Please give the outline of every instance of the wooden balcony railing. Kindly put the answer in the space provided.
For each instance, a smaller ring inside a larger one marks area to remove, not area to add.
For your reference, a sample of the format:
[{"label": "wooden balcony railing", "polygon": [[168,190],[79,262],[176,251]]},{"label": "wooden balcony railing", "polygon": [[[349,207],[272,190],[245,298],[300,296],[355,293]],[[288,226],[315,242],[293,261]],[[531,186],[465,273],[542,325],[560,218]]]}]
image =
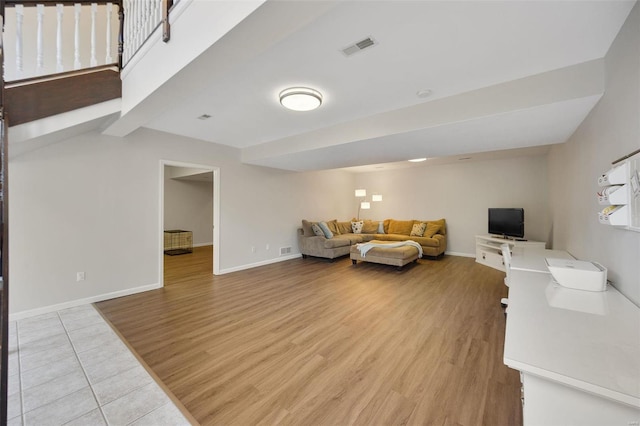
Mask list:
[{"label": "wooden balcony railing", "polygon": [[172,0],[113,0],[107,1],[87,0],[0,0],[0,12],[4,18],[5,63],[4,80],[11,81],[105,65],[117,64],[119,69],[124,68],[155,31],[162,25],[162,38],[166,43],[170,37],[168,14],[176,1]]},{"label": "wooden balcony railing", "polygon": [[174,2],[170,0],[127,0],[95,1],[32,0],[27,1],[11,0],[0,0],[0,9],[5,20],[4,31],[4,75],[0,97],[4,96],[5,113],[13,126],[121,97],[120,71],[161,25],[164,42],[169,40],[169,25],[168,14]]},{"label": "wooden balcony railing", "polygon": [[153,33],[162,25],[163,41],[168,42],[170,37],[168,16],[174,0],[122,0],[122,8],[125,12],[128,18],[124,20],[123,43],[124,49],[122,63],[123,67],[127,65],[132,58],[139,50]]},{"label": "wooden balcony railing", "polygon": [[122,49],[119,33],[122,26],[118,21],[118,17],[122,17],[120,0],[102,1],[72,1],[50,0],[29,1],[5,0],[5,8],[3,12],[5,19],[4,35],[5,47],[5,60],[4,81],[19,80],[68,71],[95,67],[101,65],[115,65],[119,61],[119,53]]}]

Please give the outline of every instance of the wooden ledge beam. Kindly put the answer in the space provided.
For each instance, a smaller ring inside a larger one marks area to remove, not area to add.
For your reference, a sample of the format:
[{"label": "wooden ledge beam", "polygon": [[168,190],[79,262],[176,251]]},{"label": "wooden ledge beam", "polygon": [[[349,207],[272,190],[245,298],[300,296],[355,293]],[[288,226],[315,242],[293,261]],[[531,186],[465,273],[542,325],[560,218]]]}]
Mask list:
[{"label": "wooden ledge beam", "polygon": [[67,75],[61,78],[47,79],[29,84],[22,84],[6,87],[4,95],[5,107],[5,113],[9,118],[12,126],[48,117],[121,97],[121,83],[119,71],[111,69],[105,69],[93,72]]}]

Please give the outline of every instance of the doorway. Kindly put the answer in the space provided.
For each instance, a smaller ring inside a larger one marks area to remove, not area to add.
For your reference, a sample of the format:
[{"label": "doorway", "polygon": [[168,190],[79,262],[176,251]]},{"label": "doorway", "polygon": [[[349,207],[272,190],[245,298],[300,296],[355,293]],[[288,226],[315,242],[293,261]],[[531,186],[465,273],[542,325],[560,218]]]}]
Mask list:
[{"label": "doorway", "polygon": [[[162,286],[174,281],[177,274],[201,273],[218,275],[220,268],[219,221],[220,213],[219,168],[206,165],[165,160],[161,160],[160,165],[159,248],[159,279]],[[165,235],[180,235],[182,245],[187,241],[189,249],[187,255],[165,256]],[[187,232],[183,234],[164,234],[168,230],[180,230]],[[170,272],[171,276],[164,276],[167,268]]]}]

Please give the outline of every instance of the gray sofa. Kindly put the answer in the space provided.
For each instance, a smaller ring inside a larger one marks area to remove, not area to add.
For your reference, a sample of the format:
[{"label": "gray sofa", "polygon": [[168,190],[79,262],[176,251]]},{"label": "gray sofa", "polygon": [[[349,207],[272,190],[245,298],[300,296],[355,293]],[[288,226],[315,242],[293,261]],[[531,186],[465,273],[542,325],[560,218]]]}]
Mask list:
[{"label": "gray sofa", "polygon": [[[439,257],[443,255],[446,249],[446,223],[445,219],[433,221],[422,221],[416,220],[398,221],[391,218],[381,222],[377,221],[365,221],[361,233],[353,233],[351,222],[339,222],[335,220],[324,222],[332,232],[333,236],[329,238],[315,234],[312,228],[313,222],[302,220],[302,227],[298,229],[298,240],[299,248],[303,258],[309,256],[333,259],[349,254],[352,245],[373,240],[392,241],[398,241],[413,240],[422,246],[424,256]],[[410,236],[412,228],[415,223],[426,223],[426,230],[423,236]]]}]

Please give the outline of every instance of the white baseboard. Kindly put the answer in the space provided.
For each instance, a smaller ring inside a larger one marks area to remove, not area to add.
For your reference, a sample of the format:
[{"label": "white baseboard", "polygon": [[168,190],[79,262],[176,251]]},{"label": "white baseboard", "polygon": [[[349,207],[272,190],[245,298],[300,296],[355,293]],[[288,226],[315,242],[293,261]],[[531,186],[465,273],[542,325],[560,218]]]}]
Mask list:
[{"label": "white baseboard", "polygon": [[220,271],[220,275],[239,271],[253,268],[257,267],[271,264],[293,259],[300,258],[302,254],[298,253],[299,254],[294,254],[286,256],[283,256],[263,261],[250,264],[243,265],[231,268],[221,269]]},{"label": "white baseboard", "polygon": [[457,252],[452,252],[446,251],[445,254],[454,256],[467,257],[475,258],[477,256],[474,254],[465,253]]},{"label": "white baseboard", "polygon": [[[130,295],[160,288],[163,287],[158,283],[113,292],[70,301],[25,311],[14,313],[9,315],[9,320],[13,321],[70,308],[78,306]],[[284,261],[300,258],[300,253],[279,257],[258,262],[220,270],[220,275],[267,265]],[[462,253],[458,252],[446,252],[447,255],[467,257],[475,258],[475,254]],[[202,244],[206,246],[211,244]]]},{"label": "white baseboard", "polygon": [[14,313],[9,315],[9,321],[19,320],[35,316],[87,304],[93,303],[143,292],[155,289],[162,288],[159,283],[147,285],[108,293],[70,301],[25,311]]},{"label": "white baseboard", "polygon": [[203,243],[193,244],[193,247],[199,247],[208,246],[212,246],[213,244],[213,242],[205,242],[207,243]]}]

